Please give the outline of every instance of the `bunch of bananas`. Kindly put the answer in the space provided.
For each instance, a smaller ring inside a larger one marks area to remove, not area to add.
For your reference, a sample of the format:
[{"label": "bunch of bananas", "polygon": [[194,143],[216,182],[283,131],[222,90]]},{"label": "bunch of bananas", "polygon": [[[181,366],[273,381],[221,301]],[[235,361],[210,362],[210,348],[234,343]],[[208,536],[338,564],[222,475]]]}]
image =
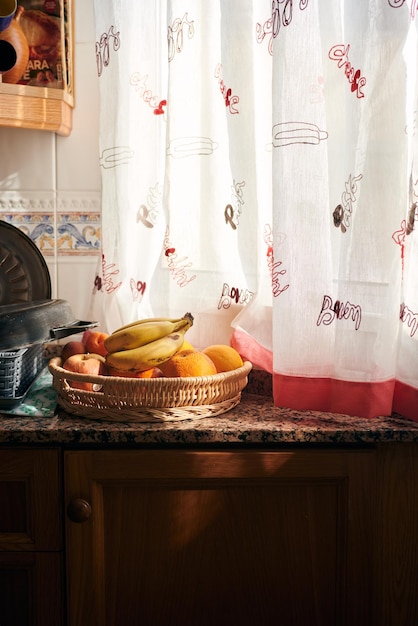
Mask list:
[{"label": "bunch of bananas", "polygon": [[186,331],[193,325],[193,316],[187,312],[182,318],[175,319],[163,318],[151,318],[138,321],[119,328],[107,337],[104,344],[107,351],[106,362],[110,367],[123,371],[144,371],[161,365],[168,360],[181,349]]}]

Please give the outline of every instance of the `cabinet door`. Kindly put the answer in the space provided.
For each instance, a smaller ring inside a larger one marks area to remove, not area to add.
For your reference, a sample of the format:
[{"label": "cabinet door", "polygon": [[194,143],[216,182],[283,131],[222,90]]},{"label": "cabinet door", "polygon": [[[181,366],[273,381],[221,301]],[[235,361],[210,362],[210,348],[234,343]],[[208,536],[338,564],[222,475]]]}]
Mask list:
[{"label": "cabinet door", "polygon": [[374,451],[299,450],[284,451],[139,451],[70,451],[65,454],[65,480],[66,500],[72,519],[66,523],[69,626],[85,623],[96,626],[189,624],[195,626],[229,626],[233,624],[330,626],[372,623],[372,535],[375,459]]},{"label": "cabinet door", "polygon": [[10,449],[0,448],[0,626],[59,626],[62,622],[62,550],[60,474],[60,460],[59,451],[50,449],[34,450],[16,448]]},{"label": "cabinet door", "polygon": [[409,626],[418,624],[418,443],[391,443],[379,445],[378,464],[378,508],[376,530],[377,548],[376,555],[376,616],[375,623],[379,626]]},{"label": "cabinet door", "polygon": [[25,551],[62,550],[61,532],[60,478],[59,467],[60,459],[58,449],[10,449],[0,448],[0,551],[9,550]]},{"label": "cabinet door", "polygon": [[62,624],[63,611],[61,599],[62,595],[61,581],[62,577],[62,557],[60,553],[39,552],[0,552],[0,626],[58,626]]}]

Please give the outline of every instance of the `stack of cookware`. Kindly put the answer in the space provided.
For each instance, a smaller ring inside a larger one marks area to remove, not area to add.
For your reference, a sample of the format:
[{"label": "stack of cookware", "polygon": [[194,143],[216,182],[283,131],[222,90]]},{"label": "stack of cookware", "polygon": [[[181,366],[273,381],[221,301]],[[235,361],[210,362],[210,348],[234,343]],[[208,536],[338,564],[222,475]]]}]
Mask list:
[{"label": "stack of cookware", "polygon": [[22,402],[34,381],[46,365],[47,361],[45,346],[52,341],[81,332],[96,325],[98,323],[76,320],[67,301],[60,299],[51,299],[51,283],[49,271],[43,255],[29,236],[18,228],[0,219],[0,410],[7,410]]}]

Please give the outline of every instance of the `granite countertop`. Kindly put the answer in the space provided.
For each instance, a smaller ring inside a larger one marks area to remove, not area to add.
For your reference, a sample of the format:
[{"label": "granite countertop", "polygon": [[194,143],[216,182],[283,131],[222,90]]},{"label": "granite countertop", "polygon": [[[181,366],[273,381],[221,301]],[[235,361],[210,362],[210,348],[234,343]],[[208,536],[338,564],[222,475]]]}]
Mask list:
[{"label": "granite countertop", "polygon": [[418,442],[418,423],[398,416],[367,419],[311,411],[305,412],[274,407],[271,397],[243,393],[240,404],[228,412],[216,417],[169,422],[149,423],[119,422],[73,417],[60,410],[56,415],[39,417],[11,415],[0,415],[0,444],[72,445],[175,445],[206,446],[232,444],[237,445],[260,445],[269,446],[289,444],[372,444],[386,442]]}]

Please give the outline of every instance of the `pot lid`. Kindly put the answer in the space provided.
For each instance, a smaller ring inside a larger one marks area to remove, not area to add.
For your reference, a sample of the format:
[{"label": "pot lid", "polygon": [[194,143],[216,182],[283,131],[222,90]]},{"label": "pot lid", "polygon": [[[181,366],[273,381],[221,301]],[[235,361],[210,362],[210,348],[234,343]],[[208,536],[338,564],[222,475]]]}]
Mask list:
[{"label": "pot lid", "polygon": [[31,238],[18,228],[0,219],[0,305],[4,305],[51,298],[51,284],[49,272],[46,262],[42,254]]},{"label": "pot lid", "polygon": [[75,320],[70,305],[66,300],[56,299],[58,300],[45,300],[0,306],[0,350],[12,350],[23,347],[27,347],[37,343],[45,343],[54,339],[58,339],[82,332],[98,325],[98,322]]}]

